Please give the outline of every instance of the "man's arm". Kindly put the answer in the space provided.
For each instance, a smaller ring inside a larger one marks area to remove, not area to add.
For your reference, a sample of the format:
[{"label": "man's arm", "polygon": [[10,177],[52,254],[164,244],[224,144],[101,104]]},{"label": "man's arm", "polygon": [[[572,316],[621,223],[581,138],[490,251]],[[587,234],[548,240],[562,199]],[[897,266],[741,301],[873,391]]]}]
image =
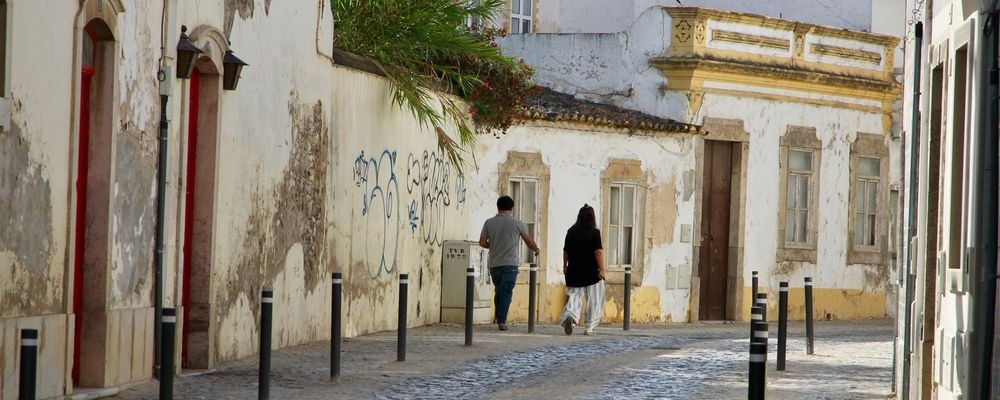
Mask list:
[{"label": "man's arm", "polygon": [[530,235],[526,233],[521,234],[522,239],[529,248],[533,251],[535,256],[539,255],[540,251],[537,245],[533,239]]},{"label": "man's arm", "polygon": [[484,248],[489,249],[489,243],[487,238],[485,234],[481,234],[481,235],[479,239],[479,245]]}]

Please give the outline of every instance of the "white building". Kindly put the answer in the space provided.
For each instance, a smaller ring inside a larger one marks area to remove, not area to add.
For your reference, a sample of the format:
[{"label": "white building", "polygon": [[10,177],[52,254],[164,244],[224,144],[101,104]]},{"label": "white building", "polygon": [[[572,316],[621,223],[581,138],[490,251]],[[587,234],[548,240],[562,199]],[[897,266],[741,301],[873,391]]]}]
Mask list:
[{"label": "white building", "polygon": [[[990,121],[1000,111],[989,88],[988,69],[996,56],[997,32],[987,30],[988,12],[994,2],[972,1],[909,1],[906,12],[912,17],[907,29],[905,91],[907,186],[917,188],[907,199],[907,213],[915,222],[906,238],[910,260],[901,281],[896,376],[899,399],[984,399],[1000,397],[1000,377],[996,363],[995,295],[996,251],[996,124]],[[922,37],[917,41],[917,23],[922,23]]]},{"label": "white building", "polygon": [[[501,42],[510,55],[522,57],[536,69],[536,83],[579,98],[703,127],[707,135],[677,138],[675,145],[647,143],[633,137],[631,145],[606,144],[586,135],[551,143],[533,128],[517,129],[486,149],[476,185],[497,190],[484,192],[481,199],[493,198],[505,189],[504,175],[494,172],[494,163],[505,165],[504,154],[531,153],[552,171],[581,171],[581,163],[591,170],[587,178],[552,180],[548,203],[550,223],[539,225],[549,254],[558,255],[562,237],[576,208],[592,200],[604,227],[612,230],[612,191],[622,183],[634,185],[636,193],[634,208],[638,226],[618,241],[605,231],[606,246],[631,256],[636,293],[656,293],[645,314],[663,320],[748,319],[752,270],[760,271],[762,288],[775,298],[780,280],[792,284],[791,315],[795,319],[803,316],[801,288],[804,277],[813,277],[818,316],[841,319],[885,317],[895,249],[899,179],[898,137],[893,133],[893,106],[899,95],[894,59],[899,38],[728,11],[688,7],[646,8],[626,30],[614,33],[590,33],[513,35]],[[546,258],[543,284],[557,288],[562,284],[559,256]],[[618,162],[630,166],[638,176],[628,179],[598,179],[596,171],[615,169]],[[470,235],[478,233],[478,220],[492,213],[488,201],[471,213]],[[661,201],[642,201],[662,195],[677,206],[676,211],[660,212]],[[629,264],[608,259],[613,274]],[[529,172],[513,170],[509,174],[530,178]],[[660,148],[671,156],[656,155]],[[584,157],[591,150],[597,158]],[[621,303],[611,295],[608,302]]]}]

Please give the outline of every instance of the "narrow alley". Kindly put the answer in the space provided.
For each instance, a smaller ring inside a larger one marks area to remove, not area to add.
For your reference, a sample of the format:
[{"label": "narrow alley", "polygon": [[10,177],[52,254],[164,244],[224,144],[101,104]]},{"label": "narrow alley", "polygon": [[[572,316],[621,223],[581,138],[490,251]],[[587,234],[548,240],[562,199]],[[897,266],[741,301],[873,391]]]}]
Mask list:
[{"label": "narrow alley", "polygon": [[[613,325],[602,326],[597,337],[563,335],[560,327],[546,325],[530,336],[523,324],[501,333],[484,325],[477,327],[474,346],[463,347],[461,326],[441,324],[412,329],[409,333],[407,362],[395,362],[396,343],[394,330],[345,340],[342,377],[338,383],[329,383],[329,346],[323,342],[273,352],[271,399],[318,399],[363,398],[386,399],[435,398],[602,399],[627,398],[686,399],[725,399],[746,397],[747,349],[746,324],[637,325],[628,333]],[[889,321],[835,322],[817,323],[816,355],[805,356],[804,326],[800,323],[790,323],[786,372],[774,371],[775,331],[771,332],[768,378],[768,399],[886,399],[890,393],[893,329]],[[256,358],[248,358],[207,373],[183,376],[176,381],[176,399],[244,399],[256,397],[258,372]],[[113,398],[121,400],[156,399],[157,387],[154,381],[128,389]]]}]

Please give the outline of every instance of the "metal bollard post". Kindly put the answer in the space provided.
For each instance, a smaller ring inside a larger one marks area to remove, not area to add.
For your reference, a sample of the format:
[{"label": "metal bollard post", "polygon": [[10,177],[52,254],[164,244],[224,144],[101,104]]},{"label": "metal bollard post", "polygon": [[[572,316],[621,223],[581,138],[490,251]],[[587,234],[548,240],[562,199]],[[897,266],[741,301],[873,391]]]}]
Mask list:
[{"label": "metal bollard post", "polygon": [[751,299],[752,305],[757,303],[756,302],[759,285],[758,271],[752,271],[752,295]]},{"label": "metal bollard post", "polygon": [[407,310],[408,278],[408,274],[402,273],[404,274],[400,274],[399,283],[399,299],[397,339],[397,361],[405,361],[406,347]]},{"label": "metal bollard post", "polygon": [[785,371],[786,345],[788,310],[788,282],[779,282],[779,318],[777,346],[777,371]]},{"label": "metal bollard post", "polygon": [[762,312],[760,307],[755,305],[756,306],[751,307],[750,331],[751,340],[753,337],[755,324],[759,322],[764,322],[762,318]]},{"label": "metal bollard post", "polygon": [[763,322],[754,323],[754,336],[751,341],[750,346],[748,399],[753,400],[761,400],[765,399],[766,385],[767,339],[768,335],[767,330],[767,323]]},{"label": "metal bollard post", "polygon": [[762,322],[767,322],[768,301],[766,292],[757,293],[757,299],[756,303],[761,309]]},{"label": "metal bollard post", "polygon": [[36,400],[36,395],[37,355],[38,345],[38,330],[34,329],[22,329],[21,332],[19,385],[18,400]]},{"label": "metal bollard post", "polygon": [[273,291],[269,290],[263,290],[261,301],[261,319],[259,345],[259,373],[258,400],[265,400],[269,399],[270,370],[271,360],[271,344],[272,324],[273,302]]},{"label": "metal bollard post", "polygon": [[812,355],[814,352],[813,337],[813,314],[812,277],[805,277],[805,282],[804,286],[805,292],[806,320],[806,325],[807,347],[806,345],[807,354]]},{"label": "metal bollard post", "polygon": [[536,300],[537,272],[537,263],[531,263],[529,270],[529,293],[528,316],[528,333],[534,333],[536,315],[536,306],[537,298]]},{"label": "metal bollard post", "polygon": [[331,350],[330,380],[336,380],[340,377],[341,357],[341,346],[342,342],[341,331],[342,305],[342,288],[343,284],[342,273],[333,273],[332,292]]},{"label": "metal bollard post", "polygon": [[627,332],[630,328],[630,310],[631,288],[631,277],[632,272],[630,266],[626,266],[624,273],[624,297],[623,301],[624,305],[623,312],[623,330]]},{"label": "metal bollard post", "polygon": [[173,308],[162,308],[161,331],[161,363],[159,385],[159,400],[169,400],[173,399],[173,385],[175,372],[174,353],[175,349],[176,319],[176,310]]},{"label": "metal bollard post", "polygon": [[472,267],[468,267],[467,270],[466,286],[465,307],[465,346],[471,346],[473,343],[473,321],[474,315],[473,310],[475,275],[475,269]]}]

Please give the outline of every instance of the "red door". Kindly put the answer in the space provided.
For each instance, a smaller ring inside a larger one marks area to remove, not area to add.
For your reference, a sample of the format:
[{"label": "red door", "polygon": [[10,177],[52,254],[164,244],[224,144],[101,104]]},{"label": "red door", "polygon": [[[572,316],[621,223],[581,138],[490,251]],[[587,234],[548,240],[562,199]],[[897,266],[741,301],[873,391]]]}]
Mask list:
[{"label": "red door", "polygon": [[[76,185],[77,205],[76,210],[74,240],[75,252],[74,256],[73,309],[75,319],[74,334],[74,346],[72,376],[74,385],[79,384],[79,373],[83,309],[84,271],[87,195],[87,185],[89,160],[90,110],[89,105],[92,79],[95,73],[95,68],[90,65],[83,65],[81,75],[78,168]],[[92,40],[88,34],[85,40]]]},{"label": "red door", "polygon": [[706,140],[704,152],[704,173],[702,198],[701,243],[699,258],[700,296],[699,305],[699,320],[723,320],[726,316],[726,298],[729,245],[732,167],[732,143]]},{"label": "red door", "polygon": [[190,95],[187,160],[185,184],[185,203],[183,255],[182,296],[183,318],[182,361],[182,367],[187,367],[188,351],[188,343],[191,324],[190,323],[191,295],[192,243],[195,206],[194,200],[197,156],[199,95],[200,91],[200,73],[195,67],[190,78]]}]

